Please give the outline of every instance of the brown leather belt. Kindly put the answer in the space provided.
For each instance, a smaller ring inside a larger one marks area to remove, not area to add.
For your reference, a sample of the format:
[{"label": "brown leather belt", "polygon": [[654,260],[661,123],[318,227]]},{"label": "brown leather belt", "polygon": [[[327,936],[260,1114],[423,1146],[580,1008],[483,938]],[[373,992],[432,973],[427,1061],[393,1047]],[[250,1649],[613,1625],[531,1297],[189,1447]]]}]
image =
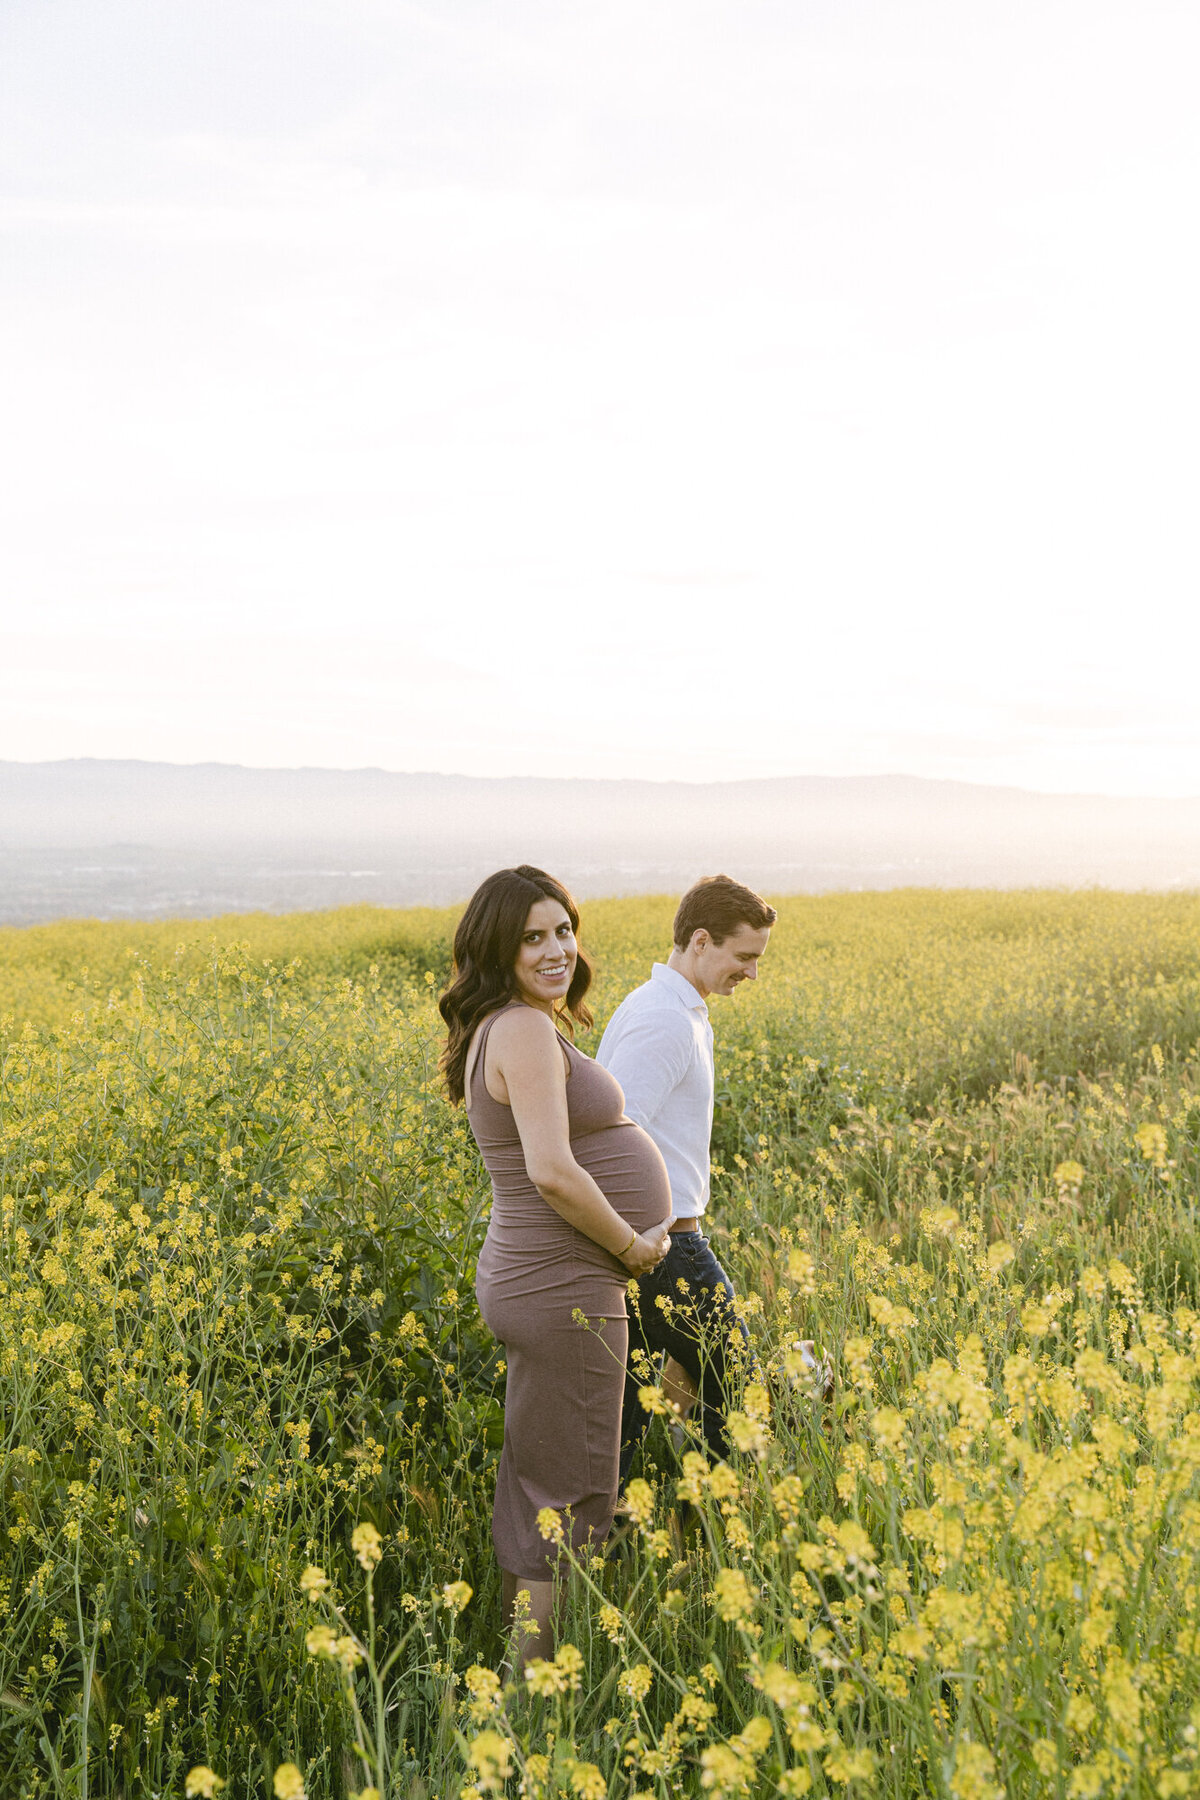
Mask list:
[{"label": "brown leather belt", "polygon": [[698,1220],[694,1218],[672,1220],[669,1229],[671,1234],[696,1231],[700,1229]]}]

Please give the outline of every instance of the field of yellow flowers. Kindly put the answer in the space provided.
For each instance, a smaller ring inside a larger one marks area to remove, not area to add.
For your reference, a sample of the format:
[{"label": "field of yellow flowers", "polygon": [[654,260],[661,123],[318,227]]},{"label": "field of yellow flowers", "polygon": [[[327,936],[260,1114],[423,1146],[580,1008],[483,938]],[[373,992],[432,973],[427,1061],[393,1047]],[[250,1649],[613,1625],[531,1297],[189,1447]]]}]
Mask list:
[{"label": "field of yellow flowers", "polygon": [[[73,923],[0,933],[0,1343],[4,1528],[0,1552],[0,1795],[422,1800],[524,1793],[530,1800],[804,1795],[978,1800],[1200,1795],[1200,896],[914,892],[785,899],[757,987],[712,1005],[719,1052],[713,1238],[739,1286],[759,1365],[737,1400],[732,1463],[714,1466],[654,1420],[621,1545],[572,1572],[559,1644],[520,1685],[504,1685],[488,1513],[502,1421],[503,1361],[476,1316],[471,1284],[489,1196],[465,1123],[437,1087],[437,1012],[455,913],[364,910],[167,925]],[[670,900],[591,903],[583,938],[598,961],[597,1024],[669,945]],[[813,1396],[796,1348],[812,1337],[839,1372],[832,1405]]]}]

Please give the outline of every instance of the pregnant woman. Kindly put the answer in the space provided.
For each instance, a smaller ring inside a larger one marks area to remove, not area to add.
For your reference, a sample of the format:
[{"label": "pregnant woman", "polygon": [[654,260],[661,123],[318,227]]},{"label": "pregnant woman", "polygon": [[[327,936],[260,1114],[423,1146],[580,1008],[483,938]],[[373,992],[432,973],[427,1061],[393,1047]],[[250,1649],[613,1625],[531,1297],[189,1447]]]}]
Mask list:
[{"label": "pregnant woman", "polygon": [[527,1590],[531,1634],[512,1646],[518,1668],[532,1655],[552,1655],[556,1546],[539,1531],[538,1514],[553,1507],[574,1550],[600,1545],[610,1529],[617,1497],[620,1425],[627,1337],[625,1283],[659,1264],[669,1245],[670,1192],[664,1161],[650,1137],[624,1115],[624,1096],[615,1078],[570,1043],[574,1022],[592,1023],[584,999],[593,970],[576,943],[579,913],[566,888],[539,869],[524,865],[488,876],[472,897],[455,934],[453,978],[439,1005],[449,1033],[441,1064],[452,1102],[463,1102],[493,1186],[493,1206],[475,1283],[482,1316],[507,1353],[505,1428],[493,1510],[493,1538],[503,1577],[506,1624],[512,1625],[519,1591]]}]

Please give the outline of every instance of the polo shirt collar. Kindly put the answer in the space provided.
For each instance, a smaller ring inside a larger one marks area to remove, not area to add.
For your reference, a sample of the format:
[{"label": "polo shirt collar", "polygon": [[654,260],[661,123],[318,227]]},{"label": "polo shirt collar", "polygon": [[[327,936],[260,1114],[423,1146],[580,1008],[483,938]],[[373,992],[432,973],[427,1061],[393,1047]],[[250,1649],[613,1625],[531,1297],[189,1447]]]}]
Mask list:
[{"label": "polo shirt collar", "polygon": [[668,989],[689,1008],[707,1011],[706,1002],[687,978],[667,965],[655,962],[652,966],[651,979],[665,983]]}]

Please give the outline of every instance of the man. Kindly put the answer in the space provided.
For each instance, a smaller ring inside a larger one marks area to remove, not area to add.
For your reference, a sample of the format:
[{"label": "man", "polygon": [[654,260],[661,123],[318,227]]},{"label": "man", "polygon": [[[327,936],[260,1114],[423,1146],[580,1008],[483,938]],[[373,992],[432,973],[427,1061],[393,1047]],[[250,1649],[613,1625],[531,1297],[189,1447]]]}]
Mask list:
[{"label": "man", "polygon": [[714,1457],[725,1458],[729,1447],[724,1428],[730,1330],[747,1336],[732,1310],[733,1287],[700,1228],[710,1195],[709,1160],[714,1101],[713,1036],[706,1003],[711,995],[731,995],[742,982],[755,979],[777,912],[750,889],[722,874],[698,881],[681,899],[673,925],[674,945],[666,964],[654,963],[650,980],[629,994],[612,1015],[596,1056],[624,1090],[627,1115],[651,1135],[663,1155],[670,1181],[672,1204],[670,1247],[664,1262],[637,1282],[638,1294],[630,1304],[629,1351],[622,1419],[621,1477],[623,1482],[650,1420],[637,1395],[646,1381],[645,1358],[668,1358],[663,1387],[683,1412],[698,1397],[705,1440]]}]

